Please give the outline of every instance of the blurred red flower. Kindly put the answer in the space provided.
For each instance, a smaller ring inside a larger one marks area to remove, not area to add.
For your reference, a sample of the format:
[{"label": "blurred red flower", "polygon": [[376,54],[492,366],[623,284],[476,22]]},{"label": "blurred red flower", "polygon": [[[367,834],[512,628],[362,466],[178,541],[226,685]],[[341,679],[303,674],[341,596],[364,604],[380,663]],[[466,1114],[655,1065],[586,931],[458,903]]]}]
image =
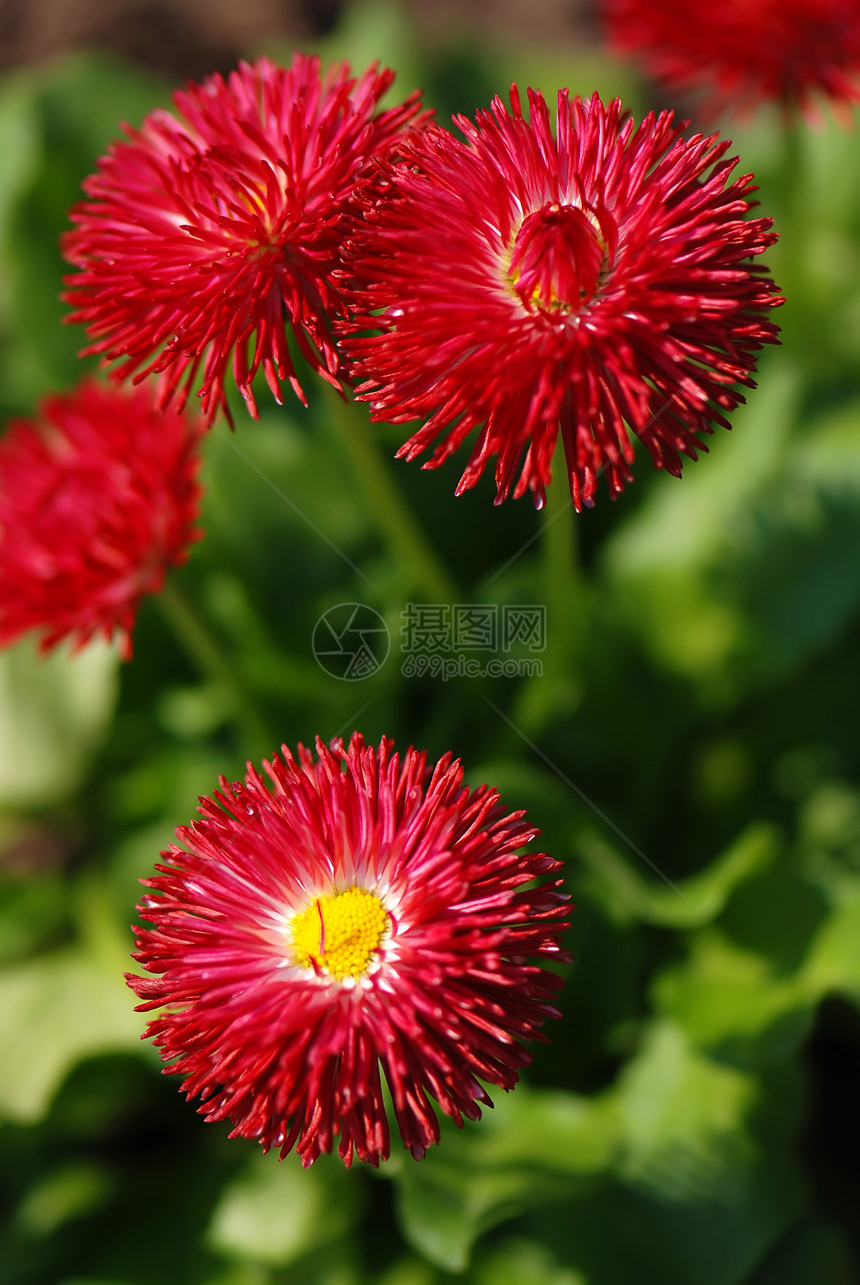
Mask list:
[{"label": "blurred red flower", "polygon": [[447,754],[433,767],[411,747],[401,759],[387,738],[375,749],[356,732],[349,744],[317,742],[317,758],[303,747],[265,764],[272,790],[249,764],[245,785],[226,783],[200,806],[202,819],[177,831],[182,847],[172,845],[138,910],[153,927],[137,929],[135,959],[154,977],[127,976],[145,1011],[165,1007],[147,1028],[172,1073],[184,1075],[183,1092],[201,1097],[206,1120],[230,1119],[234,1133],[286,1154],[295,1146],[305,1166],[334,1146],[348,1167],[354,1155],[375,1166],[389,1154],[389,1127],[382,1090],[384,1074],[405,1146],[418,1159],[440,1136],[432,1101],[457,1122],[481,1117],[480,1103],[493,1105],[481,1081],[511,1090],[530,1057],[520,1041],[538,1040],[562,979],[529,960],[565,960],[558,943],[566,911],[559,881],[534,882],[561,867],[544,853],[520,853],[538,832],[516,812],[505,816],[496,790],[464,788],[462,767]]},{"label": "blurred red flower", "polygon": [[131,633],[141,597],[161,590],[167,567],[186,561],[189,545],[202,535],[195,525],[199,510],[198,447],[202,424],[193,424],[182,412],[158,410],[148,390],[113,390],[86,379],[75,391],[46,398],[37,420],[14,420],[0,440],[0,644],[9,645],[31,629],[42,631],[41,650],[46,651],[70,635],[79,649],[97,634],[118,637],[124,659],[131,656]]},{"label": "blurred red flower", "polygon": [[399,424],[427,418],[398,454],[411,459],[443,436],[426,467],[437,467],[476,429],[480,435],[456,491],[472,487],[494,456],[498,501],[530,491],[541,506],[560,431],[575,507],[592,504],[598,477],[604,471],[613,497],[630,479],[636,437],[647,447],[656,466],[680,475],[683,453],[695,459],[702,440],[743,399],[736,384],[751,386],[757,351],[778,336],[769,310],[782,301],[761,267],[749,262],[775,240],[769,219],[748,219],[751,176],[729,179],[736,162],[724,159],[730,144],[715,136],[683,138],[670,113],[649,116],[638,126],[622,116],[620,104],[559,96],[555,138],[544,98],[529,90],[531,118],[527,124],[514,86],[511,115],[499,98],[473,122],[456,116],[466,143],[434,125],[402,147],[402,163],[388,165],[389,194],[384,201],[359,203],[345,255],[357,283],[349,286],[354,313],[341,345],[374,419]]},{"label": "blurred red flower", "polygon": [[75,309],[67,320],[84,324],[94,341],[85,351],[117,362],[114,378],[159,371],[162,406],[181,383],[186,397],[202,372],[201,407],[207,421],[227,406],[224,388],[229,366],[252,415],[258,415],[251,383],[261,367],[278,402],[286,379],[304,401],[288,346],[287,324],[311,367],[338,388],[336,351],[329,335],[330,320],[341,304],[329,276],[338,260],[341,210],[357,182],[367,176],[369,155],[384,150],[420,109],[416,94],[400,106],[376,114],[378,103],[393,81],[395,73],[373,67],[354,80],[346,63],[321,76],[319,59],[297,54],[288,70],[264,60],[242,65],[225,80],[218,73],[173,95],[178,117],[160,109],[148,115],[139,131],[126,127],[128,140],[113,144],[83,188],[89,197],[70,212],[75,228],[62,238],[63,254],[80,271],[66,278],[65,300]]},{"label": "blurred red flower", "polygon": [[616,51],[639,58],[652,76],[674,89],[701,91],[703,107],[712,114],[725,110],[749,110],[766,101],[778,101],[788,108],[797,107],[814,116],[818,97],[827,97],[837,109],[860,99],[860,8],[855,0],[724,0],[718,5],[677,0],[603,0],[609,38]]}]

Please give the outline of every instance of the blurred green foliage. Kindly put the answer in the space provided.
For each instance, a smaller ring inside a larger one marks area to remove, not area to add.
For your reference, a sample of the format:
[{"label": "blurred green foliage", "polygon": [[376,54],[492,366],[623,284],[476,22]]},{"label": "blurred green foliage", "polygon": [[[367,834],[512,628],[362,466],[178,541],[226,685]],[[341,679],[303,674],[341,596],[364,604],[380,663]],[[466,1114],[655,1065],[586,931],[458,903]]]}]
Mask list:
[{"label": "blurred green foliage", "polygon": [[[550,608],[543,678],[451,680],[402,678],[397,643],[404,604],[428,599],[421,566],[386,538],[372,494],[356,479],[340,411],[312,385],[310,410],[266,402],[258,425],[237,408],[237,433],[218,428],[206,441],[205,538],[175,581],[219,639],[235,682],[193,664],[200,642],[170,599],[145,603],[135,636],[135,660],[121,669],[106,648],[37,662],[29,642],[0,658],[0,1144],[3,1281],[14,1285],[431,1285],[456,1278],[487,1285],[846,1285],[857,1275],[860,1031],[860,685],[856,679],[860,608],[860,183],[855,136],[827,129],[786,142],[781,121],[765,112],[734,134],[743,167],[757,172],[763,209],[786,234],[770,260],[787,293],[784,347],[763,356],[759,388],[679,484],[638,459],[636,481],[618,502],[556,521],[554,541],[533,540],[542,523],[526,502],[494,509],[488,481],[456,501],[457,460],[432,473],[391,461],[397,430],[376,429],[381,467],[435,550],[461,602],[546,602]],[[510,807],[528,807],[577,902],[561,1016],[523,1084],[479,1124],[444,1128],[442,1145],[419,1164],[397,1152],[379,1174],[350,1171],[328,1157],[309,1173],[203,1124],[160,1071],[122,982],[139,880],[222,771],[232,777],[279,745],[353,730],[462,756],[471,780],[497,784]],[[118,128],[169,98],[169,87],[90,55],[8,76],[0,89],[0,400],[4,414],[27,413],[44,393],[77,381],[81,335],[61,325],[59,237],[83,179]],[[399,92],[420,84],[441,114],[471,110],[516,81],[621,96],[638,115],[649,107],[648,88],[594,47],[564,56],[456,34],[427,43],[394,5],[355,5],[322,53],[399,68]],[[325,609],[352,600],[375,607],[393,634],[392,658],[365,682],[338,683],[314,663],[310,634]],[[575,537],[581,571],[559,578]]]}]

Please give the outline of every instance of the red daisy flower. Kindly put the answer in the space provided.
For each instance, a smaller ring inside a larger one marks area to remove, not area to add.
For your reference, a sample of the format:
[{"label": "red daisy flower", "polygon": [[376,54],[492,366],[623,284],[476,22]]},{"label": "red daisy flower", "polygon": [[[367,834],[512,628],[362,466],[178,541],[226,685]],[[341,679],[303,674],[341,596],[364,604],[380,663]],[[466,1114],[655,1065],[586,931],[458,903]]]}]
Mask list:
[{"label": "red daisy flower", "polygon": [[610,41],[619,53],[641,57],[652,76],[677,90],[702,90],[707,111],[750,109],[765,101],[779,101],[787,108],[797,105],[813,116],[816,96],[826,96],[837,109],[860,98],[860,10],[855,0],[724,0],[719,4],[691,4],[683,0],[603,0]]},{"label": "red daisy flower", "polygon": [[272,791],[249,763],[245,785],[222,781],[213,799],[201,799],[201,819],[176,831],[184,847],[172,846],[138,910],[154,927],[137,929],[135,958],[154,978],[127,977],[144,1010],[167,1007],[147,1028],[172,1073],[185,1075],[184,1094],[200,1096],[206,1120],[230,1119],[234,1133],[286,1154],[295,1146],[305,1166],[334,1146],[348,1167],[354,1155],[375,1166],[389,1154],[389,1128],[381,1086],[384,1074],[405,1146],[418,1159],[440,1136],[432,1101],[457,1122],[481,1117],[480,1104],[493,1105],[481,1080],[510,1090],[530,1058],[520,1041],[545,1039],[540,1030],[561,978],[526,959],[565,960],[558,944],[566,911],[559,881],[533,882],[561,867],[549,855],[519,851],[539,833],[518,812],[505,815],[492,788],[466,789],[461,766],[447,754],[433,767],[411,747],[401,759],[387,738],[375,750],[356,732],[349,745],[317,743],[317,759],[303,747],[265,764]]},{"label": "red daisy flower", "polygon": [[329,277],[338,260],[340,216],[345,200],[368,169],[369,155],[385,149],[420,109],[417,94],[398,107],[374,114],[395,74],[372,67],[356,81],[345,63],[321,77],[319,59],[297,54],[288,70],[264,60],[242,65],[225,80],[218,73],[173,95],[179,118],[161,109],[148,116],[138,132],[125,126],[129,141],[116,142],[83,187],[89,197],[70,213],[76,228],[62,238],[63,255],[81,272],[68,277],[64,299],[75,308],[68,321],[83,323],[96,341],[83,352],[103,354],[106,362],[120,359],[114,377],[160,372],[161,401],[165,405],[181,382],[187,397],[202,365],[201,404],[207,420],[226,404],[224,385],[231,359],[235,383],[256,418],[252,381],[261,367],[277,401],[281,401],[280,382],[287,379],[304,402],[289,351],[285,319],[308,363],[337,388],[337,359],[328,324],[341,305]]},{"label": "red daisy flower", "polygon": [[0,644],[8,645],[30,630],[42,630],[41,650],[46,651],[70,635],[78,649],[99,633],[111,638],[116,632],[124,659],[131,656],[131,633],[141,597],[161,590],[167,567],[185,562],[190,544],[202,534],[195,528],[201,490],[196,481],[200,430],[178,411],[159,411],[148,392],[107,389],[87,379],[73,392],[49,397],[42,403],[40,420],[15,420],[0,440]]},{"label": "red daisy flower", "polygon": [[629,479],[635,438],[646,444],[656,466],[680,475],[682,453],[694,458],[704,435],[744,398],[732,385],[751,385],[757,350],[778,334],[768,311],[781,300],[761,269],[747,262],[775,240],[769,219],[748,219],[751,175],[729,180],[736,161],[723,159],[730,144],[716,136],[683,138],[670,113],[649,116],[636,128],[615,103],[558,96],[556,138],[543,97],[530,90],[531,123],[525,122],[514,86],[511,115],[499,98],[473,122],[456,116],[465,144],[435,125],[402,148],[402,163],[388,166],[389,197],[358,209],[346,255],[359,283],[351,290],[356,313],[341,343],[375,419],[398,423],[430,417],[398,453],[411,459],[445,433],[427,467],[438,466],[475,428],[481,431],[457,493],[474,485],[490,459],[496,455],[497,502],[529,490],[542,505],[556,439],[561,431],[574,504],[591,505],[599,473],[605,472],[614,497]]}]

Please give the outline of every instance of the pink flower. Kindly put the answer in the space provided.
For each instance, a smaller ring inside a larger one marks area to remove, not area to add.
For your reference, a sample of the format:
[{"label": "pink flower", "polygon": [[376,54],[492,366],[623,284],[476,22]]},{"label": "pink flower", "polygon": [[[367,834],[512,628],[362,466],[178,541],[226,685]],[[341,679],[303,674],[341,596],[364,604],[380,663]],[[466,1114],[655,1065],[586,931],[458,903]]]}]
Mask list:
[{"label": "pink flower", "polygon": [[178,411],[159,412],[148,392],[106,389],[87,379],[75,391],[46,398],[39,419],[14,421],[0,440],[0,644],[9,645],[30,630],[42,630],[41,650],[47,651],[69,635],[79,649],[97,634],[118,635],[124,658],[131,656],[131,633],[141,597],[161,590],[167,567],[185,562],[190,544],[202,535],[195,525],[201,492],[197,480],[200,428]]},{"label": "pink flower", "polygon": [[83,185],[88,197],[70,213],[75,229],[63,236],[63,254],[80,271],[68,277],[65,298],[75,310],[67,320],[84,323],[94,341],[85,351],[117,362],[114,378],[159,372],[161,404],[166,404],[180,384],[187,397],[200,376],[201,410],[208,421],[226,405],[224,385],[231,362],[234,381],[255,417],[257,411],[251,383],[260,368],[279,403],[284,379],[304,401],[287,342],[287,324],[308,364],[337,388],[337,357],[328,329],[342,303],[330,280],[339,255],[341,213],[346,199],[367,175],[369,156],[385,150],[420,110],[416,94],[400,106],[380,113],[375,109],[395,76],[372,67],[356,81],[345,64],[321,77],[319,59],[297,54],[287,71],[265,60],[242,65],[225,80],[218,73],[173,95],[178,117],[159,109],[148,116],[139,131],[125,128],[129,140],[115,143]]},{"label": "pink flower", "polygon": [[837,109],[860,99],[860,10],[855,0],[724,0],[718,5],[677,0],[603,0],[610,41],[618,52],[638,57],[656,79],[679,91],[700,91],[706,111],[747,110],[767,101],[778,101],[788,108],[796,105],[813,116],[817,97],[828,97]]},{"label": "pink flower", "polygon": [[530,491],[541,506],[560,432],[575,506],[591,505],[601,472],[614,498],[630,479],[636,439],[646,445],[656,467],[680,475],[683,454],[695,459],[702,440],[743,399],[735,385],[752,386],[758,349],[777,340],[769,310],[782,301],[761,267],[749,262],[775,240],[769,219],[749,219],[750,176],[729,178],[736,162],[724,159],[730,144],[716,136],[683,138],[670,113],[647,116],[637,128],[615,102],[581,101],[559,92],[555,137],[543,97],[529,90],[531,121],[525,122],[514,86],[511,115],[499,98],[473,121],[455,117],[466,142],[435,126],[402,146],[402,162],[389,165],[387,199],[358,206],[346,255],[357,282],[349,290],[354,319],[343,328],[342,346],[374,419],[398,424],[426,420],[398,453],[411,459],[439,440],[427,467],[437,467],[475,430],[479,435],[457,491],[472,487],[494,456],[498,501]]},{"label": "pink flower", "polygon": [[137,929],[135,959],[154,977],[127,977],[144,1010],[164,1008],[147,1028],[172,1073],[183,1074],[185,1095],[201,1097],[206,1120],[231,1120],[233,1133],[287,1153],[295,1146],[306,1166],[334,1145],[348,1167],[354,1155],[375,1166],[389,1154],[389,1128],[381,1085],[385,1077],[405,1146],[418,1159],[440,1135],[431,1099],[459,1125],[492,1103],[481,1081],[511,1090],[530,1057],[520,1042],[539,1039],[561,978],[532,962],[568,959],[559,949],[566,900],[558,881],[533,882],[561,867],[546,854],[519,852],[538,832],[517,812],[505,815],[494,789],[463,787],[463,769],[446,754],[433,768],[411,747],[401,759],[387,738],[375,750],[356,732],[349,745],[317,743],[317,759],[303,747],[265,764],[271,790],[249,764],[245,785],[226,783],[200,806],[202,819],[177,831],[182,846],[172,846],[138,909],[152,927]]}]

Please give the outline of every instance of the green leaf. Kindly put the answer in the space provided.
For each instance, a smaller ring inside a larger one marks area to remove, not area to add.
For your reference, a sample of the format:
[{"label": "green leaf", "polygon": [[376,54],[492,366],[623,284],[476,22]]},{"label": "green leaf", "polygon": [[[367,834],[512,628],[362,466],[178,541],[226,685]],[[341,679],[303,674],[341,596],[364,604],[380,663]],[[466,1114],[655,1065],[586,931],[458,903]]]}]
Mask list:
[{"label": "green leaf", "polygon": [[792,414],[798,395],[798,380],[790,368],[772,358],[763,365],[758,388],[749,394],[749,402],[734,412],[731,433],[720,430],[708,441],[709,457],[686,464],[682,481],[665,477],[653,488],[646,502],[624,525],[617,528],[603,549],[603,561],[610,578],[621,587],[641,581],[650,585],[652,575],[701,568],[722,544],[733,519],[768,480],[781,460],[792,421]]},{"label": "green leaf", "polygon": [[59,252],[59,237],[68,227],[68,209],[83,196],[80,184],[112,139],[119,137],[121,120],[137,125],[145,113],[166,97],[164,87],[147,74],[103,55],[78,54],[14,73],[4,86],[6,128],[0,127],[0,148],[9,180],[7,209],[0,195],[0,278],[2,282],[1,306],[10,325],[0,352],[0,403],[27,411],[46,391],[72,383],[82,371],[75,353],[84,345],[81,331],[59,324],[69,310],[59,299],[62,277],[68,269]]},{"label": "green leaf", "polygon": [[107,1199],[114,1186],[104,1168],[91,1162],[79,1161],[51,1169],[28,1192],[16,1210],[14,1221],[25,1235],[35,1237],[50,1235],[68,1222],[91,1212]]},{"label": "green leaf", "polygon": [[41,159],[41,143],[35,109],[30,92],[18,81],[12,80],[5,83],[0,90],[0,244],[6,238],[11,211],[21,192],[25,190]]},{"label": "green leaf", "polygon": [[[134,1285],[134,1283],[128,1280],[121,1281],[113,1277],[109,1279],[90,1277],[91,1276],[83,1277],[76,1276],[73,1278],[63,1278],[57,1285]],[[260,1282],[255,1281],[253,1282],[248,1282],[247,1285],[261,1285]],[[234,1285],[240,1285],[237,1281]],[[241,1285],[245,1285],[245,1282],[241,1282]]]},{"label": "green leaf", "polygon": [[774,828],[762,823],[754,823],[740,835],[726,851],[695,875],[681,881],[673,888],[653,877],[642,874],[632,863],[634,858],[623,855],[601,835],[588,830],[578,838],[577,853],[589,868],[591,889],[618,915],[665,927],[691,927],[708,923],[718,916],[737,887],[771,865],[779,850],[779,837]]},{"label": "green leaf", "polygon": [[798,377],[789,365],[769,359],[763,365],[759,388],[750,394],[749,403],[734,412],[730,435],[721,430],[708,442],[710,457],[685,466],[683,481],[661,478],[639,510],[614,532],[603,548],[603,566],[608,580],[630,622],[656,659],[665,667],[687,677],[721,676],[728,654],[737,646],[745,628],[744,618],[731,603],[714,595],[710,569],[723,555],[732,530],[752,500],[766,488],[782,460],[799,394]]},{"label": "green leaf", "polygon": [[860,534],[860,450],[856,432],[860,403],[855,401],[826,418],[812,421],[787,455],[783,467],[734,525],[723,559],[715,570],[715,590],[721,598],[742,612],[747,626],[737,640],[732,663],[746,675],[772,681],[835,637],[859,605],[860,591],[854,553]]},{"label": "green leaf", "polygon": [[755,1137],[752,1118],[759,1103],[760,1086],[750,1074],[716,1063],[696,1052],[676,1025],[661,1021],[652,1027],[639,1055],[625,1070],[613,1094],[626,1133],[617,1173],[634,1197],[627,1206],[630,1239],[644,1258],[659,1266],[667,1282],[695,1282],[699,1285],[739,1285],[793,1215],[798,1199],[797,1179],[788,1167],[775,1174],[762,1144]]},{"label": "green leaf", "polygon": [[0,1060],[0,1116],[24,1124],[43,1119],[56,1092],[70,1070],[85,1058],[112,1051],[139,1051],[143,1019],[133,1009],[134,1001],[119,972],[109,971],[76,950],[58,952],[0,972],[0,1046],[15,1053]]},{"label": "green leaf", "polygon": [[551,1251],[534,1240],[510,1238],[490,1252],[480,1256],[474,1266],[471,1276],[474,1285],[588,1285],[586,1278],[581,1272],[558,1263]]},{"label": "green leaf", "polygon": [[401,1258],[374,1280],[374,1285],[438,1285],[439,1279],[438,1270],[425,1261],[412,1256]]},{"label": "green leaf", "polygon": [[394,1173],[398,1191],[398,1214],[404,1234],[411,1245],[434,1263],[451,1271],[462,1271],[468,1264],[474,1242],[483,1232],[531,1206],[564,1199],[589,1187],[611,1164],[619,1142],[612,1109],[599,1100],[593,1101],[565,1093],[531,1090],[521,1084],[511,1096],[500,1099],[495,1110],[479,1124],[458,1135],[446,1128],[441,1148],[430,1152],[418,1165],[404,1159]]},{"label": "green leaf", "polygon": [[718,916],[737,887],[772,864],[779,852],[779,836],[774,828],[762,823],[754,823],[722,854],[697,874],[679,882],[680,896],[666,884],[648,883],[644,918],[649,922],[663,926],[686,927],[707,923]]},{"label": "green leaf", "polygon": [[304,1170],[294,1153],[281,1162],[271,1153],[266,1156],[258,1153],[240,1176],[228,1185],[213,1213],[206,1238],[211,1248],[225,1255],[270,1265],[292,1263],[306,1253],[340,1236],[353,1225],[359,1210],[359,1188],[338,1158],[322,1157],[310,1170]]},{"label": "green leaf", "polygon": [[803,1040],[811,1022],[814,999],[807,979],[797,973],[784,978],[777,974],[766,956],[739,946],[712,927],[693,937],[689,958],[657,975],[652,991],[656,1008],[681,1026],[692,1044],[744,1065],[757,1065],[792,1054]]},{"label": "green leaf", "polygon": [[725,1180],[730,1171],[748,1167],[752,1152],[741,1125],[756,1101],[755,1080],[741,1072],[715,1063],[694,1051],[679,1028],[670,1022],[655,1023],[638,1057],[624,1071],[616,1092],[625,1138],[618,1169],[626,1182],[682,1201],[717,1198],[726,1193]]},{"label": "green leaf", "polygon": [[344,11],[338,28],[317,45],[324,62],[347,59],[357,75],[375,60],[395,70],[398,78],[386,98],[388,106],[400,102],[414,89],[421,87],[422,79],[419,57],[420,45],[414,25],[409,19],[406,8],[395,0],[354,0]]},{"label": "green leaf", "polygon": [[749,1285],[808,1285],[812,1282],[824,1282],[828,1285],[856,1285],[856,1262],[852,1260],[850,1245],[838,1231],[821,1220],[810,1217],[792,1227],[788,1234],[768,1257],[765,1264],[749,1281]]},{"label": "green leaf", "polygon": [[842,782],[827,780],[817,785],[804,802],[799,817],[802,842],[814,850],[818,848],[831,849],[857,862],[860,851],[860,792]]},{"label": "green leaf", "polygon": [[821,997],[830,991],[837,991],[849,996],[860,1004],[860,891],[856,879],[845,879],[841,900],[820,930],[812,944],[803,972],[804,981],[811,993]]},{"label": "green leaf", "polygon": [[0,653],[0,807],[23,809],[50,804],[71,794],[80,785],[94,752],[104,738],[117,698],[118,656],[113,648],[95,641],[74,656],[61,647],[45,658],[38,655],[32,638]]}]

